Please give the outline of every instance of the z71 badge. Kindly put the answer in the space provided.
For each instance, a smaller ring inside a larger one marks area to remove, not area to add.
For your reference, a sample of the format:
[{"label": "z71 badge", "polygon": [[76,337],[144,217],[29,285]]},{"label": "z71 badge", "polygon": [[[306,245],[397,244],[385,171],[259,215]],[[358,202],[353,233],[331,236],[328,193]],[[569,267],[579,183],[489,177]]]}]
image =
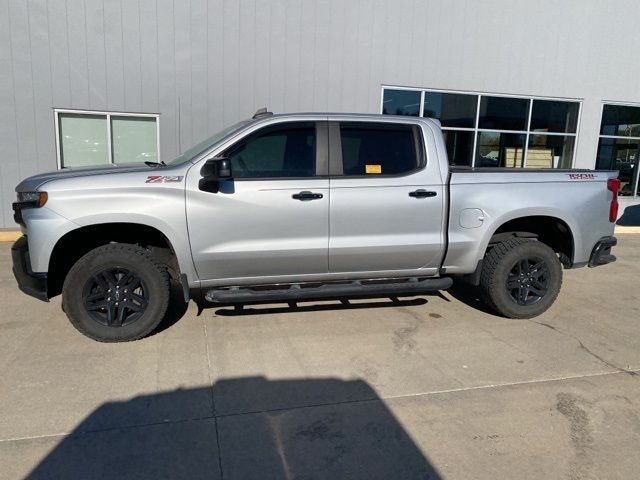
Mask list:
[{"label": "z71 badge", "polygon": [[173,183],[182,182],[182,181],[184,177],[182,176],[147,176],[145,183]]}]

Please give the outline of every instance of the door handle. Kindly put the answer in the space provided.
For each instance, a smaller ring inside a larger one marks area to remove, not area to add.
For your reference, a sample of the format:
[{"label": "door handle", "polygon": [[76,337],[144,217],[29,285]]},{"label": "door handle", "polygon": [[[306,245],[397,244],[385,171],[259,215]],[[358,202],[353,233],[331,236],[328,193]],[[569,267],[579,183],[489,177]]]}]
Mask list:
[{"label": "door handle", "polygon": [[323,198],[323,194],[319,193],[315,193],[310,191],[302,191],[300,192],[292,195],[292,198],[297,200],[304,201],[310,200],[321,199]]},{"label": "door handle", "polygon": [[410,191],[409,196],[417,198],[422,198],[433,197],[437,195],[437,192],[433,191],[427,191],[423,189],[419,189],[411,192]]}]

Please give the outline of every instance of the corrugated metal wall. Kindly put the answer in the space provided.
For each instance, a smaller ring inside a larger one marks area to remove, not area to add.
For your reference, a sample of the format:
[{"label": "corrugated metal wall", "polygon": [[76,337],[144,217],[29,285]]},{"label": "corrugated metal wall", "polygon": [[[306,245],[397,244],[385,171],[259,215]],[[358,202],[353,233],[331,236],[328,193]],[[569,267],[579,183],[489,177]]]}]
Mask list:
[{"label": "corrugated metal wall", "polygon": [[227,124],[251,114],[262,105],[277,112],[315,110],[379,112],[381,84],[576,98],[584,99],[576,166],[593,168],[602,100],[640,102],[640,64],[637,60],[640,32],[637,23],[640,5],[636,0],[605,2],[598,0],[485,0],[348,0],[0,0],[0,226],[12,226],[10,203],[14,198],[13,188],[20,179],[37,172],[56,168],[53,107],[101,110],[161,113],[161,155],[165,160]]}]

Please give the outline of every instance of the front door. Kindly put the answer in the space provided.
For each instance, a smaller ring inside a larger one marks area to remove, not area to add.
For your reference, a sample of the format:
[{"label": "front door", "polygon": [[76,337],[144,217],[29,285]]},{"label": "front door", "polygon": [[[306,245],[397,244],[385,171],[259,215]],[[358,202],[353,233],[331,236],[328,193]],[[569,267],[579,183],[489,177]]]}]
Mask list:
[{"label": "front door", "polygon": [[329,182],[326,176],[326,161],[317,161],[326,157],[326,142],[317,142],[317,129],[326,127],[326,123],[306,122],[283,122],[264,127],[245,137],[221,154],[231,159],[232,179],[220,181],[219,193],[202,192],[198,187],[200,165],[192,168],[189,174],[186,203],[189,234],[195,267],[201,280],[214,284],[216,280],[239,279],[239,284],[273,280],[284,280],[291,275],[328,273],[328,242]]},{"label": "front door", "polygon": [[444,224],[445,190],[436,157],[429,164],[425,154],[425,140],[421,127],[407,123],[343,122],[330,124],[330,161],[331,185],[329,263],[330,272],[383,272],[375,276],[391,275],[395,272],[418,270],[426,276],[437,273],[444,251]]}]

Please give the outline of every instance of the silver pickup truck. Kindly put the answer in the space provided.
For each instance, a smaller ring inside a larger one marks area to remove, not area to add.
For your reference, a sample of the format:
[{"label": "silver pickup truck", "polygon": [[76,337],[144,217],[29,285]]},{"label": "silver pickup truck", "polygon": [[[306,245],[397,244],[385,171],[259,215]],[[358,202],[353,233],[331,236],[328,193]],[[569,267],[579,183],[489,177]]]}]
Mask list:
[{"label": "silver pickup truck", "polygon": [[563,269],[612,263],[619,182],[614,171],[450,168],[439,122],[424,118],[347,114],[302,114],[280,115],[262,112],[217,134],[169,162],[65,170],[28,177],[16,187],[18,201],[12,207],[24,234],[12,247],[14,274],[22,291],[44,301],[62,293],[62,307],[75,328],[93,339],[110,342],[134,340],[149,334],[164,317],[170,298],[170,281],[182,286],[185,302],[192,298],[200,305],[261,303],[377,296],[402,297],[448,288],[457,276],[479,287],[487,304],[499,314],[512,318],[531,318],[547,310],[559,294]]}]

